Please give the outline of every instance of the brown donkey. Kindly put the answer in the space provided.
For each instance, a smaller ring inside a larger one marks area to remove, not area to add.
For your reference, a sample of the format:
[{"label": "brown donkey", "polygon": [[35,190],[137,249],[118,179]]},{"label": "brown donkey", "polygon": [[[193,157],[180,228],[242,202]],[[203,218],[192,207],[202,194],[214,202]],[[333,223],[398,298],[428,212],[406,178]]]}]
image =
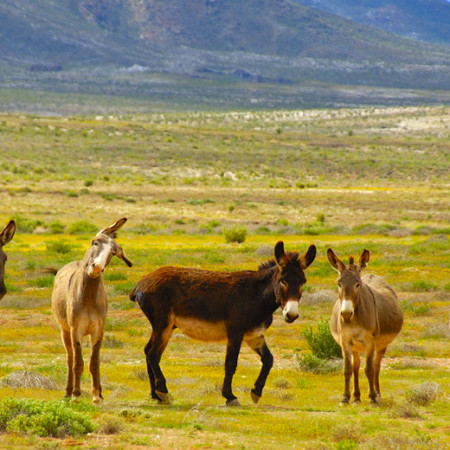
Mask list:
[{"label": "brown donkey", "polygon": [[3,250],[3,246],[10,242],[14,235],[16,227],[14,220],[10,220],[8,224],[5,227],[0,234],[0,301],[7,292],[4,282],[5,266],[6,260],[7,262],[7,257]]},{"label": "brown donkey", "polygon": [[341,347],[344,360],[345,389],[341,404],[348,405],[350,398],[350,386],[352,371],[354,378],[353,402],[360,403],[359,377],[360,359],[359,352],[365,352],[366,360],[365,372],[369,385],[369,397],[372,403],[377,403],[377,395],[380,396],[379,376],[382,359],[388,346],[400,332],[403,322],[403,314],[394,291],[381,277],[371,274],[360,276],[361,271],[365,268],[370,258],[369,250],[364,250],[357,265],[354,261],[354,257],[350,257],[348,267],[338,258],[332,250],[328,249],[327,255],[331,265],[339,274],[337,282],[339,287],[338,292],[339,297],[333,308],[330,324],[331,332],[334,338]]},{"label": "brown donkey", "polygon": [[102,275],[106,267],[114,255],[123,260],[130,268],[132,264],[127,258],[123,250],[115,241],[116,233],[128,219],[122,218],[111,226],[100,231],[93,240],[82,261],[71,262],[58,271],[49,270],[56,274],[52,299],[53,313],[61,328],[62,338],[67,354],[68,373],[65,397],[72,397],[76,400],[81,394],[80,380],[84,367],[81,344],[84,336],[89,334],[91,343],[90,371],[92,378],[92,392],[94,404],[101,404],[103,398],[100,380],[100,350],[102,342],[107,312],[107,298]]},{"label": "brown donkey", "polygon": [[311,245],[305,255],[300,258],[298,253],[285,253],[283,242],[278,242],[275,247],[275,259],[262,264],[257,271],[217,272],[191,268],[171,267],[160,268],[142,278],[138,283],[130,295],[130,299],[137,302],[152,325],[152,333],[145,351],[152,398],[164,403],[169,403],[166,381],[160,367],[161,357],[175,328],[179,328],[186,336],[203,341],[226,341],[225,376],[221,393],[226,399],[228,405],[238,406],[239,402],[232,392],[232,379],[236,369],[241,345],[243,341],[261,357],[262,368],[250,395],[256,404],[259,400],[268,375],[273,364],[273,357],[265,342],[264,336],[265,330],[272,324],[274,311],[281,306],[285,321],[291,323],[298,317],[298,305],[306,279],[303,271],[314,261],[316,253],[315,245]]}]

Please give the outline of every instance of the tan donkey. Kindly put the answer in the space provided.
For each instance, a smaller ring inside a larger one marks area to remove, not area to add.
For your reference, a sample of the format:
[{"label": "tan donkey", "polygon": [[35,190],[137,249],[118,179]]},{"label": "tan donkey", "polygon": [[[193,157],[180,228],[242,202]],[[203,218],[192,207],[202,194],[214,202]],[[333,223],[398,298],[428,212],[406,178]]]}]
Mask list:
[{"label": "tan donkey", "polygon": [[94,404],[101,404],[103,399],[100,378],[100,350],[102,342],[107,312],[107,297],[102,275],[112,256],[120,257],[130,268],[132,264],[128,259],[120,245],[115,242],[116,232],[123,226],[127,219],[123,217],[111,226],[100,231],[93,240],[82,261],[71,262],[58,271],[48,269],[56,275],[52,298],[53,313],[61,328],[62,338],[67,354],[68,375],[65,396],[77,399],[81,394],[80,382],[84,367],[81,344],[84,336],[89,335],[92,349],[89,368],[92,378],[92,392]]},{"label": "tan donkey", "polygon": [[330,263],[339,274],[337,282],[339,287],[338,292],[339,297],[333,308],[330,323],[331,332],[334,338],[341,347],[344,360],[345,389],[341,404],[346,405],[350,402],[350,387],[352,372],[354,377],[353,402],[360,403],[359,375],[360,361],[359,352],[365,352],[366,360],[365,372],[369,385],[369,397],[372,403],[377,403],[377,398],[380,394],[379,376],[382,359],[388,346],[400,332],[403,324],[403,314],[394,291],[382,277],[371,274],[360,276],[361,272],[366,266],[371,254],[365,249],[356,265],[352,256],[347,267],[332,250],[328,249],[327,255]]}]

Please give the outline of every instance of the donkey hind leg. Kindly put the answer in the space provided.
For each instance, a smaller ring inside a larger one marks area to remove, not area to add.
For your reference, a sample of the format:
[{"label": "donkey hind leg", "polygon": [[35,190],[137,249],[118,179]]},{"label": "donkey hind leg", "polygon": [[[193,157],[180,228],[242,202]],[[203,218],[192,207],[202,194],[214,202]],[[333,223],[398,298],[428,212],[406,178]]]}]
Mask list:
[{"label": "donkey hind leg", "polygon": [[68,369],[67,377],[67,381],[64,398],[71,398],[73,391],[74,376],[73,369],[73,350],[71,336],[69,331],[62,329],[61,332],[63,342],[66,350],[67,360],[67,371]]},{"label": "donkey hind leg", "polygon": [[359,352],[354,351],[352,354],[353,377],[354,380],[353,403],[359,403],[361,402],[360,397],[359,378],[360,360]]},{"label": "donkey hind leg", "polygon": [[170,404],[170,402],[166,385],[166,381],[159,364],[163,353],[173,333],[173,325],[170,325],[161,331],[153,330],[149,342],[145,348],[147,365],[147,369],[150,380],[152,392],[152,398],[156,399],[161,403],[166,404]]},{"label": "donkey hind leg", "polygon": [[260,373],[255,383],[254,387],[251,391],[251,397],[254,403],[257,404],[262,395],[262,391],[264,387],[269,373],[273,365],[273,356],[270,351],[265,341],[264,336],[261,336],[256,338],[246,341],[250,348],[254,350],[261,358],[262,366]]},{"label": "donkey hind leg", "polygon": [[381,361],[385,353],[387,348],[383,348],[385,349],[378,350],[375,352],[374,365],[374,383],[375,391],[378,397],[382,397],[381,396],[379,381],[379,375],[381,367]]},{"label": "donkey hind leg", "polygon": [[241,337],[228,340],[225,362],[225,375],[223,383],[222,392],[222,396],[226,398],[226,402],[227,406],[241,406],[236,396],[233,395],[232,390],[232,381],[234,374],[236,370],[240,349],[242,342],[242,335]]},{"label": "donkey hind leg", "polygon": [[100,351],[103,337],[102,335],[94,337],[93,335],[90,336],[92,349],[91,351],[91,355],[89,368],[90,370],[92,381],[92,391],[93,403],[96,405],[101,405],[103,401],[101,384],[100,377]]},{"label": "donkey hind leg", "polygon": [[81,378],[84,368],[84,364],[82,352],[82,338],[76,330],[72,329],[71,332],[71,339],[74,356],[73,372],[74,380],[74,386],[72,394],[74,402],[75,400],[76,402],[81,395]]}]

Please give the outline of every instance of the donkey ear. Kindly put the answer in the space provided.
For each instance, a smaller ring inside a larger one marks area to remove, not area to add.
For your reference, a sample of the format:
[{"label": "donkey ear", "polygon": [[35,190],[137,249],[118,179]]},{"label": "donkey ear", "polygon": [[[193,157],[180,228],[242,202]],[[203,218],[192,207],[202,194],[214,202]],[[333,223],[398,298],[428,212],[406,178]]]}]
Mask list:
[{"label": "donkey ear", "polygon": [[8,223],[0,234],[0,246],[4,246],[5,245],[12,239],[15,233],[16,229],[16,225],[14,221],[15,220],[10,220],[10,222]]},{"label": "donkey ear", "polygon": [[283,267],[286,263],[286,254],[284,248],[284,243],[280,240],[275,246],[274,250],[274,254],[276,262],[278,266]]},{"label": "donkey ear", "polygon": [[345,269],[345,265],[336,255],[330,247],[327,251],[327,253],[328,259],[333,268],[340,273]]},{"label": "donkey ear", "polygon": [[127,257],[122,247],[116,243],[116,251],[115,256],[124,261],[128,266],[128,267],[132,267],[132,263]]},{"label": "donkey ear", "polygon": [[115,233],[124,225],[127,220],[127,218],[122,218],[117,221],[112,225],[108,227],[101,230],[98,234],[105,234],[112,237],[113,238],[115,238]]},{"label": "donkey ear", "polygon": [[364,249],[362,254],[359,260],[358,265],[360,269],[361,270],[362,270],[366,267],[368,262],[369,262],[370,256],[370,252],[366,249]]},{"label": "donkey ear", "polygon": [[300,266],[302,270],[306,269],[314,260],[317,252],[316,247],[313,243],[308,249],[306,253],[299,260]]}]

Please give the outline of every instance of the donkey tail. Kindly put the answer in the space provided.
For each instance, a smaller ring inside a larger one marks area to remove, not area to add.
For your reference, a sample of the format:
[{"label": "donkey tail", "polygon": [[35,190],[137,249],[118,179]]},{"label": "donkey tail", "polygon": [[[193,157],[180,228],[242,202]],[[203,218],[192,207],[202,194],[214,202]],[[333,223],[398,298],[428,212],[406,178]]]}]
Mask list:
[{"label": "donkey tail", "polygon": [[43,273],[52,273],[50,274],[56,275],[58,271],[59,270],[53,267],[48,267],[43,269]]}]

